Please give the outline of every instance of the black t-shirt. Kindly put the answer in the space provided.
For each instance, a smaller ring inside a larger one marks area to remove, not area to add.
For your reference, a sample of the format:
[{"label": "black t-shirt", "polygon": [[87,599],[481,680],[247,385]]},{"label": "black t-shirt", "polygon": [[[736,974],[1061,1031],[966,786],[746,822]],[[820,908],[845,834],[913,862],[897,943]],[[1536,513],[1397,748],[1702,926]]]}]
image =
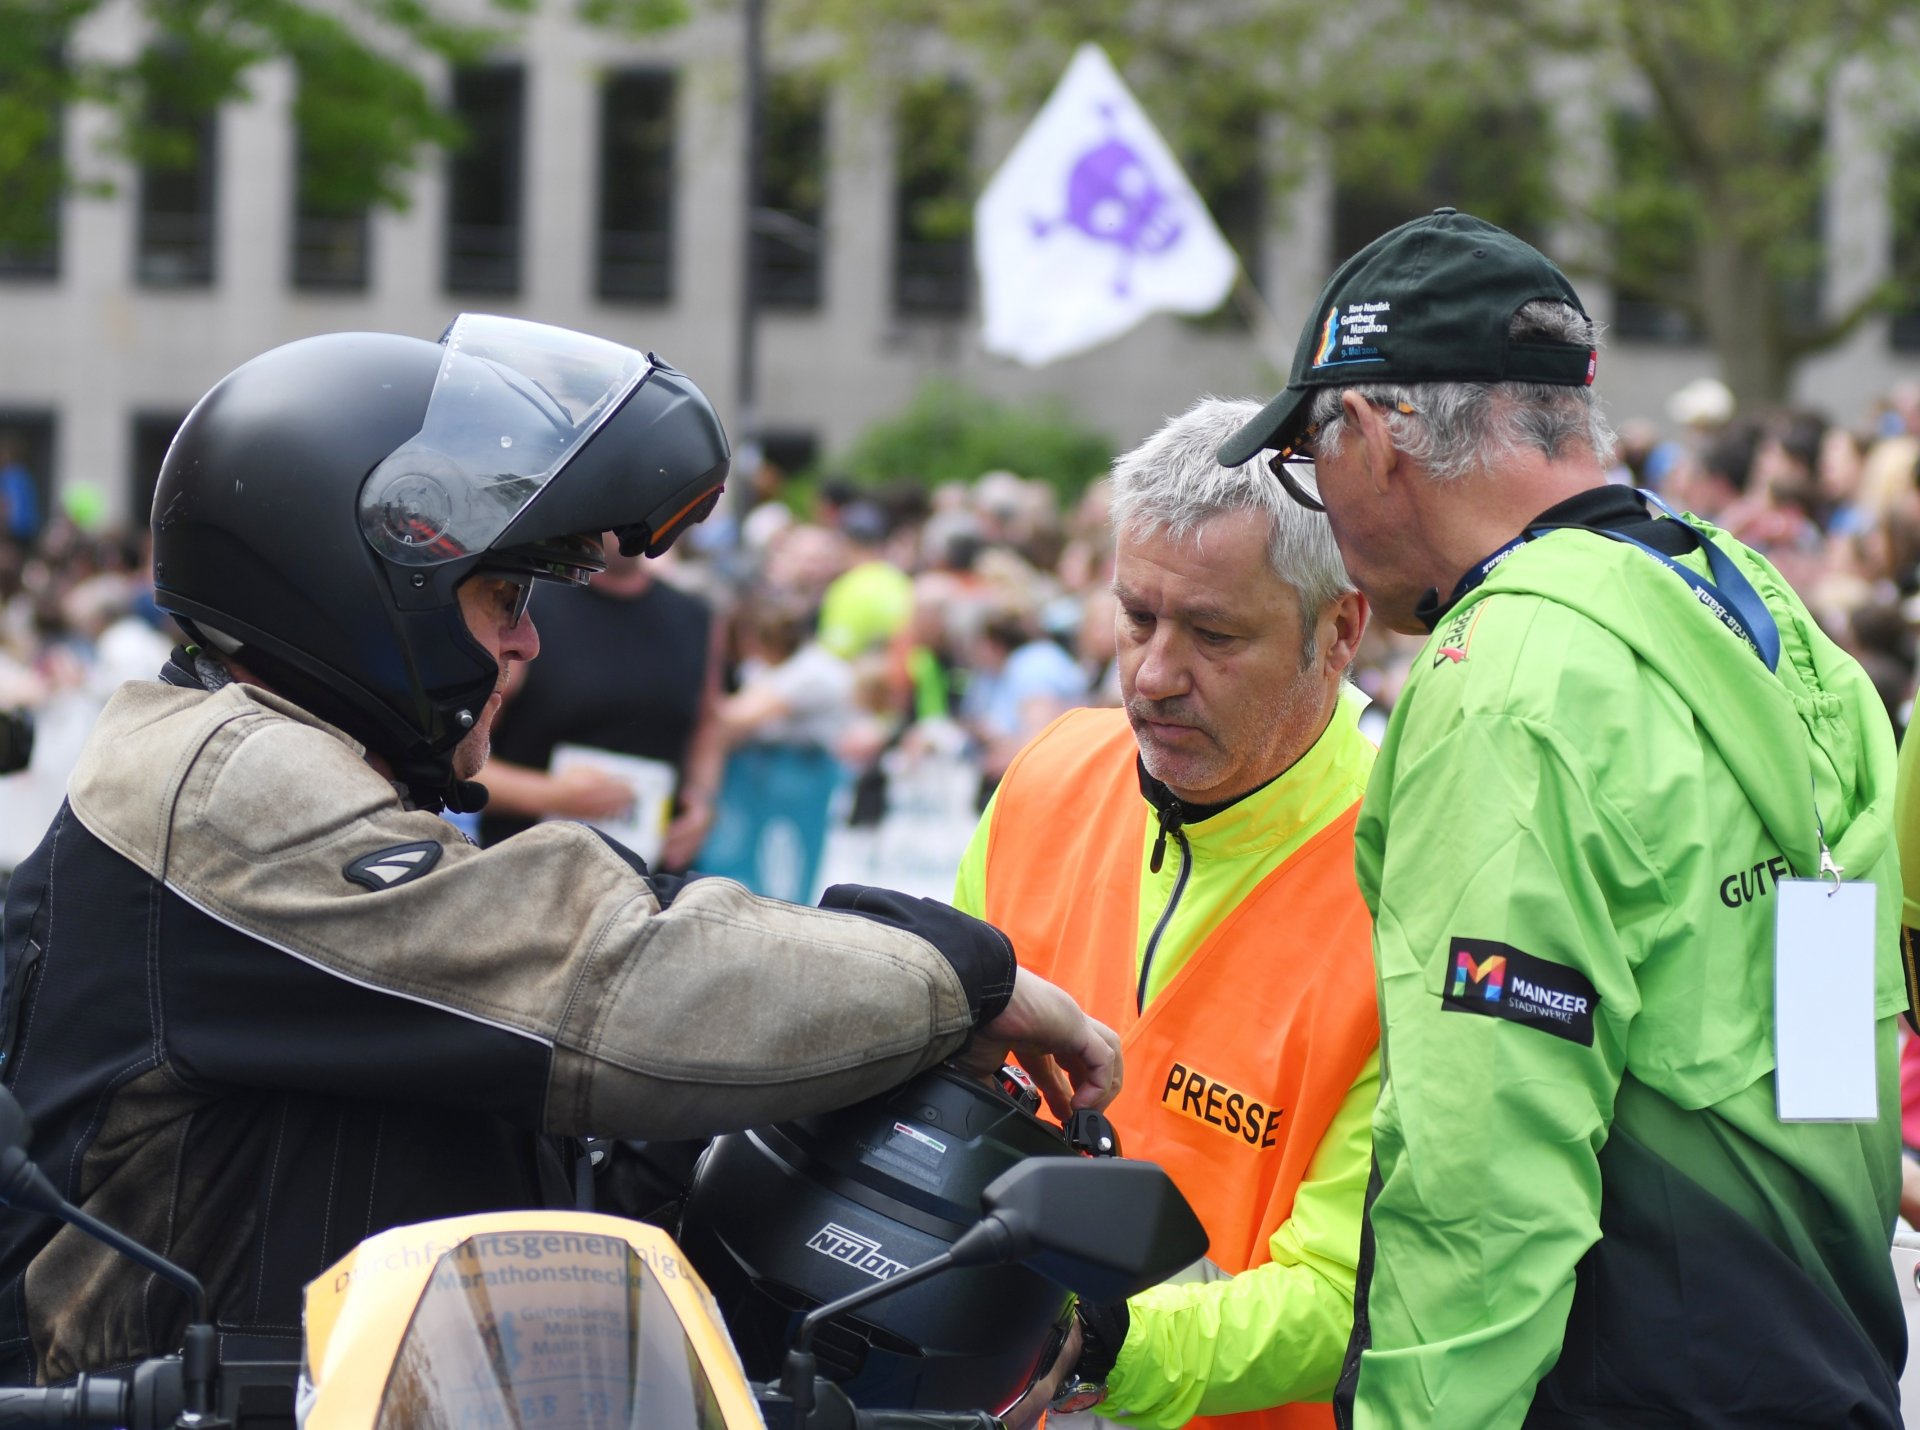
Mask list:
[{"label": "black t-shirt", "polygon": [[[540,587],[531,608],[541,639],[541,653],[528,667],[524,684],[498,715],[492,738],[493,755],[515,763],[545,770],[556,744],[573,743],[663,761],[681,772],[699,714],[711,647],[711,611],[702,599],[658,580],[637,596],[618,596],[592,588]],[[481,820],[482,843],[491,845],[534,822],[522,816],[488,815]]]}]

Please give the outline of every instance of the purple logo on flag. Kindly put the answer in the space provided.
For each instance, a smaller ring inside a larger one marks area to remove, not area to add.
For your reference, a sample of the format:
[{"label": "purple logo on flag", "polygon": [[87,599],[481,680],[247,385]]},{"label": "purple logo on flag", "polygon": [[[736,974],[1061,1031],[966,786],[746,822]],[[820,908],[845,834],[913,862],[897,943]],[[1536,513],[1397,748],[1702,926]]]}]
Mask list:
[{"label": "purple logo on flag", "polygon": [[[1131,265],[1137,256],[1163,253],[1179,240],[1182,231],[1173,196],[1163,189],[1137,151],[1123,140],[1111,135],[1076,158],[1068,178],[1065,215],[1056,219],[1032,218],[1033,236],[1043,238],[1068,225],[1096,241],[1113,244],[1121,250],[1121,267],[1112,284],[1115,294],[1127,295]],[[1101,114],[1112,126],[1113,112],[1109,105],[1100,105]]]}]

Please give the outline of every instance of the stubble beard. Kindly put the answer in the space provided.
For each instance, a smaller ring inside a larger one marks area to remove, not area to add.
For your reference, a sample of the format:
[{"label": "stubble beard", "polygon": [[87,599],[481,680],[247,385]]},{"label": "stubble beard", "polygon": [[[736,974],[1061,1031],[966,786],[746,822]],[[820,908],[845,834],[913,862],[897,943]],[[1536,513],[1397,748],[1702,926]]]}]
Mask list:
[{"label": "stubble beard", "polygon": [[[1232,777],[1238,755],[1213,723],[1198,716],[1183,699],[1157,702],[1134,697],[1124,704],[1147,773],[1170,789],[1183,788],[1205,796],[1192,802],[1207,804],[1239,796],[1269,780],[1296,761],[1318,739],[1319,729],[1305,730],[1318,709],[1319,679],[1310,667],[1292,676],[1284,686],[1258,699],[1259,719],[1242,727],[1242,735],[1257,735],[1276,757],[1276,768],[1250,770],[1242,788],[1223,789],[1221,785]],[[1204,735],[1207,747],[1193,751],[1174,751],[1156,746],[1141,724],[1148,719],[1186,725]],[[1291,732],[1285,741],[1275,740],[1275,733],[1284,729]]]},{"label": "stubble beard", "polygon": [[[1217,731],[1180,700],[1154,701],[1135,697],[1125,701],[1125,710],[1133,729],[1143,764],[1150,776],[1171,788],[1176,784],[1196,789],[1196,778],[1203,780],[1210,774],[1216,775],[1224,764],[1225,751]],[[1185,725],[1207,740],[1206,749],[1190,752],[1176,751],[1159,745],[1146,725],[1150,721]]]},{"label": "stubble beard", "polygon": [[470,781],[477,777],[490,758],[490,735],[489,722],[483,717],[482,721],[459,742],[452,755],[452,772],[457,780]]},{"label": "stubble beard", "polygon": [[[451,759],[451,769],[455,778],[462,781],[471,781],[477,777],[490,758],[491,728],[496,707],[491,704],[491,696],[484,702],[475,725],[454,748]],[[492,695],[497,695],[505,690],[510,664],[503,662]]]}]

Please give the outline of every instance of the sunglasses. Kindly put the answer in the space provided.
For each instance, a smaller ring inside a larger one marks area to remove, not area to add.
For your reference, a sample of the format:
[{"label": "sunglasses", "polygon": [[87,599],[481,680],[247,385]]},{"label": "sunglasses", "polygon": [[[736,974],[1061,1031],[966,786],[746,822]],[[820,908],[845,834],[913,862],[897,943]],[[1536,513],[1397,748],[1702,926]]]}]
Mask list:
[{"label": "sunglasses", "polygon": [[523,570],[483,567],[476,574],[483,580],[500,582],[512,588],[512,594],[508,603],[507,628],[512,629],[519,625],[529,605],[535,580],[531,573]]},{"label": "sunglasses", "polygon": [[[1268,458],[1268,469],[1286,493],[1297,503],[1310,511],[1324,513],[1327,509],[1317,496],[1317,484],[1311,489],[1305,483],[1314,483],[1315,442],[1324,424],[1314,423],[1307,426],[1289,445]],[[1367,398],[1376,407],[1392,409],[1404,415],[1415,415],[1419,409],[1403,401],[1390,402],[1376,398]]]},{"label": "sunglasses", "polygon": [[1303,482],[1313,482],[1313,468],[1311,460],[1297,460],[1299,449],[1297,445],[1271,457],[1268,463],[1269,470],[1289,497],[1309,511],[1324,513],[1326,508]]}]

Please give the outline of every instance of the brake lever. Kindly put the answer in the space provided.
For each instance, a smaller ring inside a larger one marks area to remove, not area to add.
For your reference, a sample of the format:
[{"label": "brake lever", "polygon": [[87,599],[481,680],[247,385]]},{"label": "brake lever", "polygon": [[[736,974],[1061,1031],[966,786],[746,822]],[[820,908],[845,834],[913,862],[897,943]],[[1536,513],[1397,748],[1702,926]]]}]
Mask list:
[{"label": "brake lever", "polygon": [[1073,1113],[1067,1120],[1063,1129],[1067,1142],[1079,1152],[1092,1157],[1119,1157],[1121,1153],[1119,1136],[1114,1126],[1102,1113],[1089,1109],[1082,1109]]}]

